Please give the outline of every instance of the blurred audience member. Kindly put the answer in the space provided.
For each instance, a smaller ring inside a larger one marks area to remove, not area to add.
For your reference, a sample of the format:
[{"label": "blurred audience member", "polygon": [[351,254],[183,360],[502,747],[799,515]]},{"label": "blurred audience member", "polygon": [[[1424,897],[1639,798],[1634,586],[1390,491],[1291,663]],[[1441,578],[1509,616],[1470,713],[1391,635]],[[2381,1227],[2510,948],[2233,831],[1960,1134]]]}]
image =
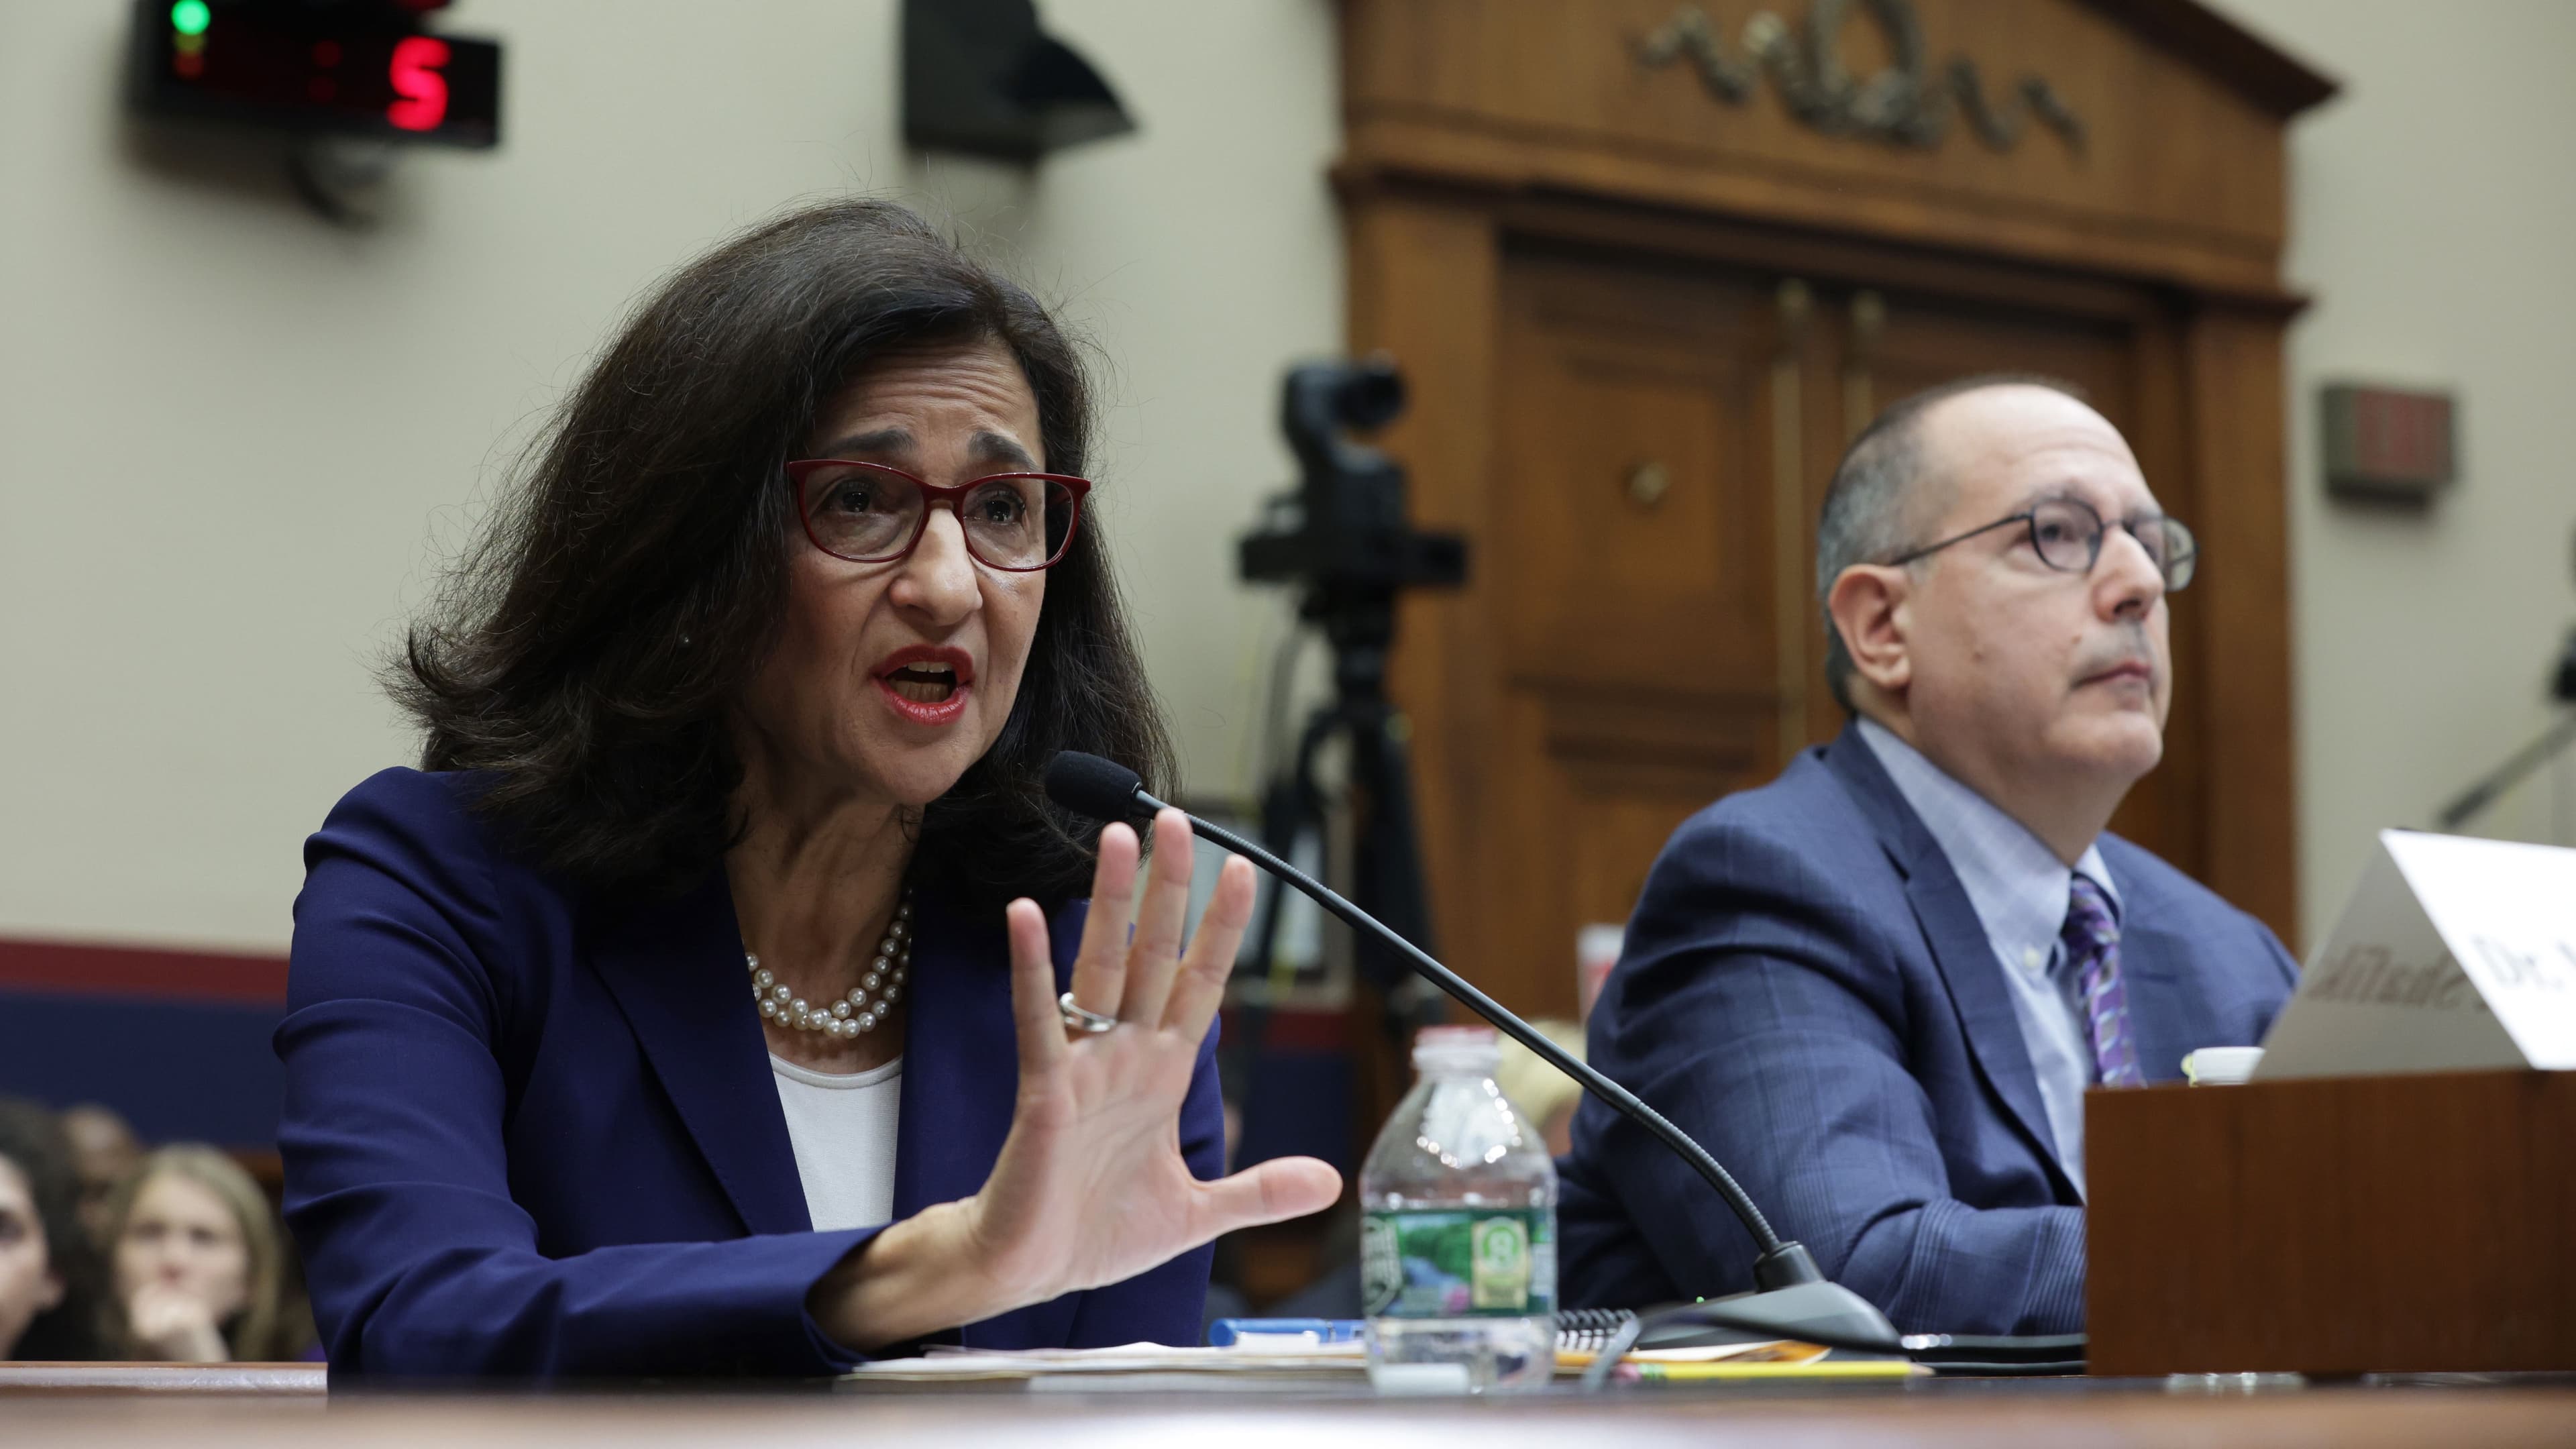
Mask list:
[{"label": "blurred audience member", "polygon": [[281,1239],[265,1196],[247,1172],[215,1148],[182,1144],[151,1152],[112,1200],[114,1297],[121,1314],[125,1353],[137,1358],[198,1362],[293,1359],[302,1351],[281,1308]]},{"label": "blurred audience member", "polygon": [[[1570,1150],[1571,1122],[1584,1093],[1580,1084],[1518,1042],[1504,1036],[1495,1082],[1526,1120],[1536,1125],[1551,1156],[1562,1156]],[[1583,1029],[1578,1023],[1542,1018],[1531,1023],[1546,1039],[1580,1062],[1585,1056]]]},{"label": "blurred audience member", "polygon": [[69,1142],[78,1183],[80,1221],[102,1253],[111,1248],[111,1200],[117,1188],[141,1161],[142,1147],[126,1120],[112,1108],[96,1103],[81,1103],[65,1109],[61,1116],[62,1129]]},{"label": "blurred audience member", "polygon": [[77,1217],[78,1188],[70,1148],[54,1115],[33,1103],[0,1097],[0,1359],[62,1360],[99,1358],[96,1257]]}]

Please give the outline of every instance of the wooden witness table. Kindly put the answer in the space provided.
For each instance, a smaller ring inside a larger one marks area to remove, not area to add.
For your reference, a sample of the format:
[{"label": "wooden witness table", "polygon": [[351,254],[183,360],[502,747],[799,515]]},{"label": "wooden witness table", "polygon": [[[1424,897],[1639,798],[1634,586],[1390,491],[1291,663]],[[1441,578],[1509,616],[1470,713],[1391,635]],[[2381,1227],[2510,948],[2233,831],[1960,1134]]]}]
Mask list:
[{"label": "wooden witness table", "polygon": [[2112,1375],[2255,1369],[2326,1375],[2483,1369],[2576,1372],[2576,1172],[2566,1149],[2576,1138],[2576,1072],[2497,1071],[2297,1080],[2202,1088],[2171,1086],[2086,1093],[2090,1363]]},{"label": "wooden witness table", "polygon": [[1589,1398],[1563,1392],[1522,1399],[1378,1399],[1361,1392],[1058,1395],[993,1392],[881,1395],[822,1392],[812,1385],[781,1389],[581,1391],[537,1394],[325,1395],[314,1365],[0,1365],[0,1441],[14,1448],[185,1443],[210,1449],[285,1449],[353,1443],[506,1449],[584,1441],[637,1449],[668,1445],[849,1444],[940,1449],[1024,1443],[1056,1449],[1172,1444],[1240,1449],[1388,1444],[1414,1449],[1560,1449],[1569,1443],[1786,1448],[1854,1444],[2001,1449],[2184,1444],[2356,1446],[2443,1444],[2444,1449],[2565,1444],[2576,1438],[2576,1381],[2529,1385],[2316,1386],[2240,1392],[2175,1391],[2159,1380],[1950,1380],[1874,1386],[1752,1385],[1631,1388]]}]

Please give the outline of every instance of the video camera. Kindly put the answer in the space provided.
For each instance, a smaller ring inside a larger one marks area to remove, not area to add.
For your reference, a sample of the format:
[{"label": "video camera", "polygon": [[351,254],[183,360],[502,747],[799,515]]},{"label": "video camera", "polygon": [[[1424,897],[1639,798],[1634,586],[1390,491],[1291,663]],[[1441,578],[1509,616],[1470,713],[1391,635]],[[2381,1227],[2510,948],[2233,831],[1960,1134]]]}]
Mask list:
[{"label": "video camera", "polygon": [[1389,360],[1374,358],[1363,361],[1306,364],[1292,369],[1283,386],[1281,426],[1301,466],[1301,485],[1266,504],[1266,526],[1240,543],[1240,572],[1245,581],[1301,585],[1301,613],[1343,643],[1333,621],[1351,612],[1391,609],[1395,593],[1407,587],[1457,587],[1466,580],[1467,546],[1463,535],[1413,529],[1406,516],[1406,480],[1402,467],[1380,450],[1345,437],[1346,431],[1374,432],[1400,415],[1406,398],[1402,376]]}]

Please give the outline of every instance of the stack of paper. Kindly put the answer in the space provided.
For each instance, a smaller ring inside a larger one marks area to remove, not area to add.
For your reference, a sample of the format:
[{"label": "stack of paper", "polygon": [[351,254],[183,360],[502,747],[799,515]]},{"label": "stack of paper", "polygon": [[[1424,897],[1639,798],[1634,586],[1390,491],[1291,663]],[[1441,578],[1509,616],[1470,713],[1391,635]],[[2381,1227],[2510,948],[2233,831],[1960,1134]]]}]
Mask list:
[{"label": "stack of paper", "polygon": [[[991,1388],[1083,1392],[1205,1390],[1242,1391],[1367,1382],[1365,1347],[1356,1342],[1329,1344],[1274,1338],[1226,1348],[1176,1347],[1140,1343],[1113,1348],[1005,1351],[932,1346],[923,1357],[872,1362],[844,1376],[842,1386],[856,1389]],[[1620,1371],[1623,1378],[1680,1380],[1782,1377],[1878,1377],[1911,1375],[1917,1368],[1904,1362],[1829,1358],[1825,1350],[1806,1344],[1775,1341],[1632,1352]],[[1587,1351],[1560,1352],[1555,1369],[1560,1377],[1577,1376],[1595,1357]]]},{"label": "stack of paper", "polygon": [[1165,1346],[1143,1343],[1093,1349],[995,1351],[932,1345],[921,1358],[879,1361],[861,1366],[841,1379],[843,1386],[858,1388],[1004,1386],[1075,1392],[1195,1390],[1240,1390],[1365,1381],[1364,1348],[1358,1343],[1249,1349]]}]

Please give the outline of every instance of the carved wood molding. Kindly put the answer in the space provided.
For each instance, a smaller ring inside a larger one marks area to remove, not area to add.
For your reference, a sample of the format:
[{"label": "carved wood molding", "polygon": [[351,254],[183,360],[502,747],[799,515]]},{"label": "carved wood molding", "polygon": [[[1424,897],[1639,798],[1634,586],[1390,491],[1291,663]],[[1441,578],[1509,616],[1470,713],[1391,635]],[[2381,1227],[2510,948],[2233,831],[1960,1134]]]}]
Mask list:
[{"label": "carved wood molding", "polygon": [[1910,0],[1859,0],[1860,8],[1881,26],[1893,63],[1866,79],[1854,78],[1841,59],[1840,42],[1855,0],[1810,0],[1802,35],[1775,11],[1757,11],[1744,25],[1738,55],[1731,55],[1708,12],[1696,3],[1682,3],[1671,18],[1636,44],[1638,63],[1651,71],[1687,59],[1711,96],[1736,106],[1749,103],[1766,72],[1794,118],[1825,135],[1858,136],[1926,150],[1943,144],[1959,115],[1986,146],[2003,153],[2016,147],[2033,119],[2058,134],[2072,150],[2084,147],[2085,123],[2043,76],[2026,75],[2008,92],[1989,98],[1974,60],[1955,56],[1936,78],[1931,70],[1927,40]]}]

